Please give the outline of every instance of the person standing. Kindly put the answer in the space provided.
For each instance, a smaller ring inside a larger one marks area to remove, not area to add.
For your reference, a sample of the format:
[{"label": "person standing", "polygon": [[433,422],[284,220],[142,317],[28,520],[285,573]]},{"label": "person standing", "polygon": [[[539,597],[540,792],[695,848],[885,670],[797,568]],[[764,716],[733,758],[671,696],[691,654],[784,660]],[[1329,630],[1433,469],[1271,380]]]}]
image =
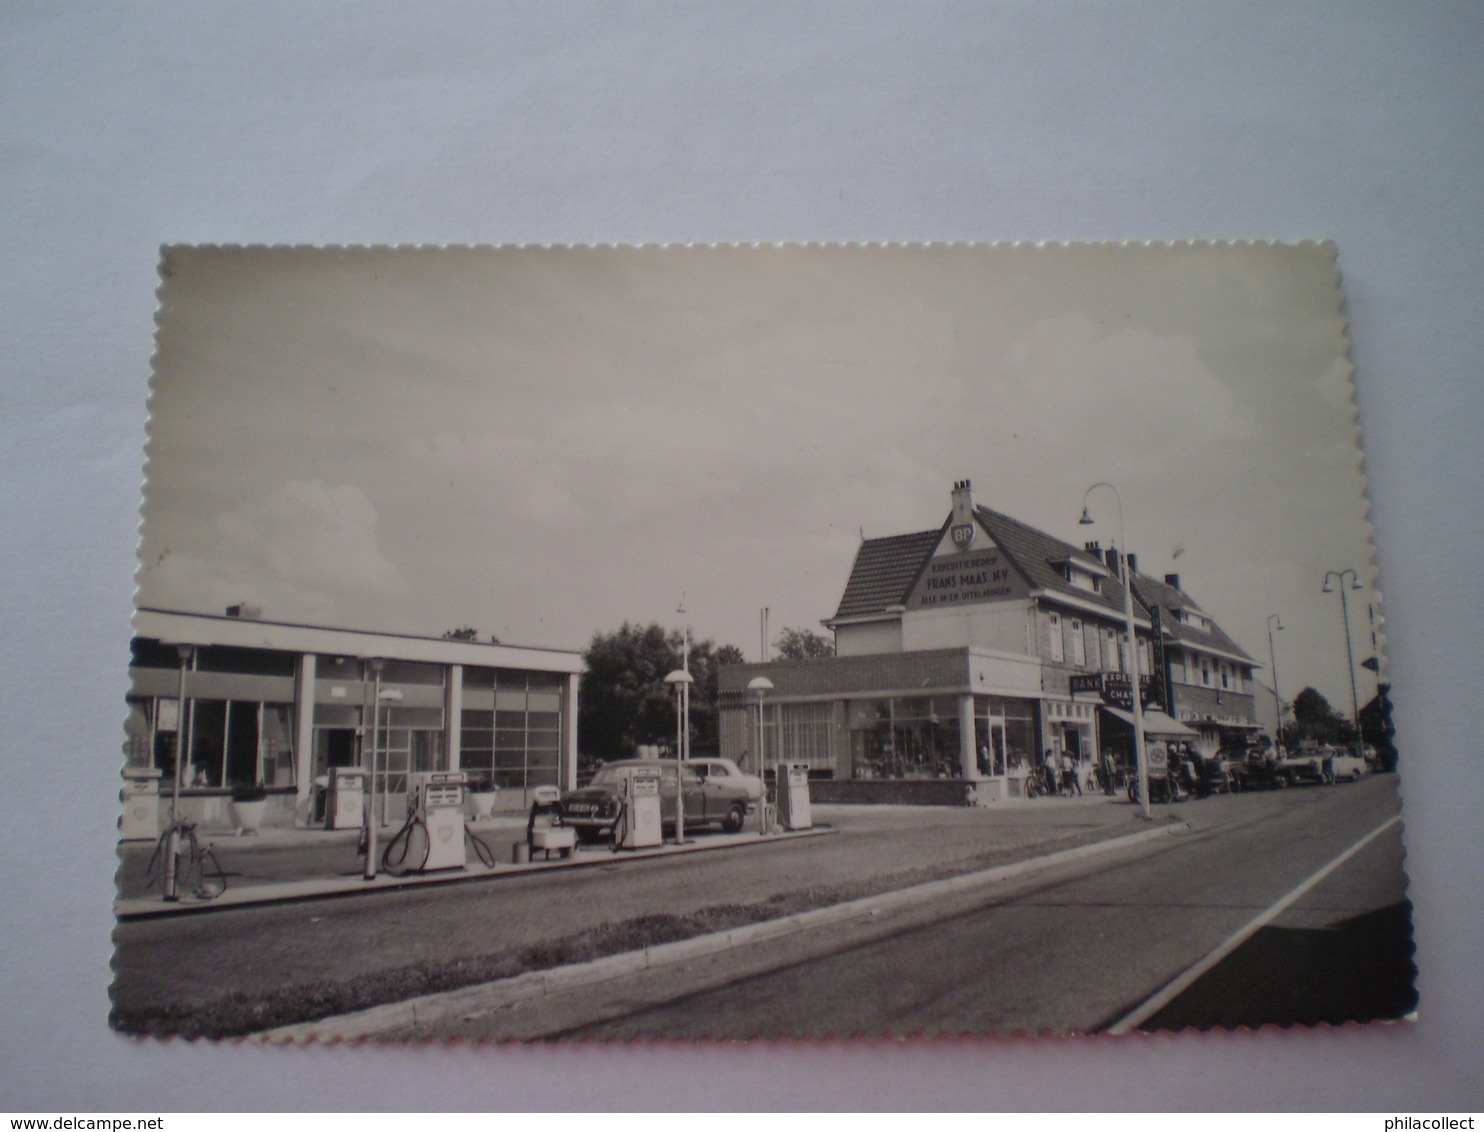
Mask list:
[{"label": "person standing", "polygon": [[1059,767],[1054,749],[1048,747],[1045,752],[1043,763],[1043,775],[1048,793],[1054,796],[1059,793]]},{"label": "person standing", "polygon": [[1069,797],[1074,790],[1079,798],[1083,794],[1076,760],[1070,751],[1064,751],[1062,758],[1062,776],[1064,787]]},{"label": "person standing", "polygon": [[1112,749],[1105,746],[1102,752],[1100,760],[1100,772],[1103,790],[1106,795],[1112,796],[1115,792],[1116,765]]}]

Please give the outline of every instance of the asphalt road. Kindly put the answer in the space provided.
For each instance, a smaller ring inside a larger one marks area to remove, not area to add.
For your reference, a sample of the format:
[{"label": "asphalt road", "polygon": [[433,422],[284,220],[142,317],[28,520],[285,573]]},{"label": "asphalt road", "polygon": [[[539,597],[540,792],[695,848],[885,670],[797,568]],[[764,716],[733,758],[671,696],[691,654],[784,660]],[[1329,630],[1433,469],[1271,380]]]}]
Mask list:
[{"label": "asphalt road", "polygon": [[[883,1036],[1092,1032],[1109,1028],[1398,812],[1393,778],[1384,775],[1355,784],[1210,799],[1180,807],[1196,826],[1191,832],[917,910],[810,933],[463,1017],[429,1029],[407,1028],[386,1037],[542,1040]],[[1398,822],[1377,837],[1144,1023],[1144,1029],[1306,1023],[1399,1017],[1411,1009],[1410,929]]]}]

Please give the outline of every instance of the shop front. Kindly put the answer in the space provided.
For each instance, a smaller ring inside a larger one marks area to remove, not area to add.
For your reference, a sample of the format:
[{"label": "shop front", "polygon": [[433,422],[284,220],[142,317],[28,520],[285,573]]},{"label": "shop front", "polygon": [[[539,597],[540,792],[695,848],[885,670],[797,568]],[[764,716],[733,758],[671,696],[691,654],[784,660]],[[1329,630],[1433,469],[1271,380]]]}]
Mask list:
[{"label": "shop front", "polygon": [[[1039,670],[1033,659],[973,649],[945,649],[908,653],[725,666],[721,674],[721,753],[765,777],[781,761],[808,763],[817,800],[971,804],[1018,796],[1027,768],[1033,766],[1041,720],[1038,705]],[[773,686],[760,697],[747,686],[760,674]]]}]

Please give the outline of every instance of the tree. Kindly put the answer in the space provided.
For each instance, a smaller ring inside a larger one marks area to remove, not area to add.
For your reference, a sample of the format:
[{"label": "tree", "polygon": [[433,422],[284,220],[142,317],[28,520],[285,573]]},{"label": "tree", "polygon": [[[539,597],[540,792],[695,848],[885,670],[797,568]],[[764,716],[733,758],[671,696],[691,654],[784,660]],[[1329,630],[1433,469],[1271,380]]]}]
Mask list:
[{"label": "tree", "polygon": [[830,657],[835,656],[835,646],[832,640],[809,629],[785,628],[774,639],[773,646],[778,659],[794,659]]},{"label": "tree", "polygon": [[1322,694],[1310,687],[1305,687],[1293,700],[1294,729],[1299,739],[1308,739],[1323,744],[1343,743],[1352,741],[1355,733],[1352,723],[1336,712]]},{"label": "tree", "polygon": [[[644,627],[626,622],[617,631],[595,634],[584,655],[585,667],[579,694],[579,749],[586,758],[609,760],[634,756],[639,745],[673,745],[676,733],[676,709],[674,689],[663,681],[669,673],[683,666],[683,639],[681,633],[652,623]],[[690,717],[692,754],[718,750],[718,669],[721,664],[742,662],[742,651],[731,645],[716,646],[712,640],[691,641],[689,669],[693,678]]]},{"label": "tree", "polygon": [[1363,741],[1376,749],[1380,771],[1391,772],[1397,770],[1398,752],[1394,743],[1395,728],[1392,719],[1392,704],[1389,697],[1390,684],[1381,684],[1375,697],[1360,709],[1360,719]]}]

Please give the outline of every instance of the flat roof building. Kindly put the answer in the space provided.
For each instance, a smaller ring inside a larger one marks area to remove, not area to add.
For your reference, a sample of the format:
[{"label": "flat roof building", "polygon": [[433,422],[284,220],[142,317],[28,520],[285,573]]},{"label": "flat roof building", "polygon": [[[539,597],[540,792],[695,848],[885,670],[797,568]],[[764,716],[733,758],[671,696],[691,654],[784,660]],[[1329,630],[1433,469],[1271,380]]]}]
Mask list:
[{"label": "flat roof building", "polygon": [[335,767],[371,767],[374,740],[377,794],[389,815],[400,820],[410,771],[464,770],[472,786],[498,789],[500,809],[524,810],[531,790],[544,785],[567,788],[575,783],[577,697],[582,658],[579,652],[265,621],[250,607],[233,607],[225,617],[146,608],[134,617],[125,767],[160,771],[161,793],[169,793],[179,757],[185,817],[220,821],[233,788],[262,785],[269,792],[269,823],[308,825],[316,823],[326,776]]}]

